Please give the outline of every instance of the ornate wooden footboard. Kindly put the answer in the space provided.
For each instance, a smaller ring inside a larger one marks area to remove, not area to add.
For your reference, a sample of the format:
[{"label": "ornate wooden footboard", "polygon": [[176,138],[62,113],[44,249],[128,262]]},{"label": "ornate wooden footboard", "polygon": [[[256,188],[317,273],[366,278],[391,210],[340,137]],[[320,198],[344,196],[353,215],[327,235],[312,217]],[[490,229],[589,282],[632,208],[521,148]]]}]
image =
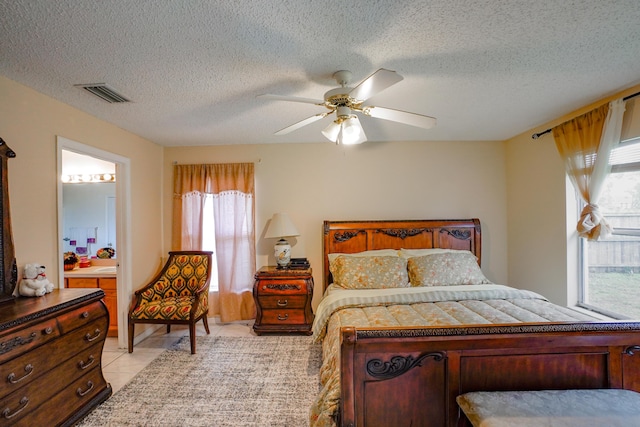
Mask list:
[{"label": "ornate wooden footboard", "polygon": [[588,322],[570,323],[532,324],[369,330],[342,329],[341,365],[341,426],[465,426],[466,420],[460,418],[455,399],[457,395],[471,391],[607,388],[623,388],[640,392],[640,322]]}]

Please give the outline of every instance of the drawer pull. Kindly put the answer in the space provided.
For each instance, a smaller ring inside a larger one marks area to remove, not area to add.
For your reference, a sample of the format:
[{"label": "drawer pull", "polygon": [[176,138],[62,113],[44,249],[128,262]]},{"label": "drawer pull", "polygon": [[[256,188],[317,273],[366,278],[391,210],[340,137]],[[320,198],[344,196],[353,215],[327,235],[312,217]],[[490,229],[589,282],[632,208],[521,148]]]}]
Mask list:
[{"label": "drawer pull", "polygon": [[277,319],[281,321],[284,321],[288,319],[288,314],[284,314],[283,316],[279,314],[278,313]]},{"label": "drawer pull", "polygon": [[37,334],[33,332],[26,338],[20,337],[16,337],[5,342],[0,343],[0,355],[4,354],[10,351],[19,346],[28,344],[32,342],[36,338]]},{"label": "drawer pull", "polygon": [[92,381],[88,381],[87,384],[87,388],[84,392],[79,386],[78,388],[76,391],[76,392],[79,397],[83,397],[89,393],[94,387],[94,383]]},{"label": "drawer pull", "polygon": [[33,373],[34,369],[32,364],[27,364],[24,369],[25,373],[24,375],[18,378],[16,378],[16,374],[14,373],[10,373],[7,377],[7,379],[10,383],[15,384],[21,381],[26,378]]},{"label": "drawer pull", "polygon": [[82,370],[86,369],[92,365],[95,361],[95,357],[92,355],[91,354],[88,358],[87,362],[85,362],[82,360],[81,359],[78,363],[78,367]]},{"label": "drawer pull", "polygon": [[279,299],[278,298],[277,305],[280,307],[286,307],[288,304],[288,300],[286,300],[286,299],[282,301]]},{"label": "drawer pull", "polygon": [[6,419],[10,419],[16,416],[17,415],[26,408],[29,402],[29,399],[25,396],[20,400],[19,404],[22,405],[14,411],[11,410],[11,408],[5,408],[2,413],[3,417]]},{"label": "drawer pull", "polygon": [[89,317],[89,313],[88,311],[84,311],[81,315],[82,318],[87,318]]},{"label": "drawer pull", "polygon": [[94,341],[100,337],[101,333],[100,329],[96,329],[93,336],[89,333],[88,332],[85,336],[85,340],[89,342],[90,342]]},{"label": "drawer pull", "polygon": [[53,333],[53,328],[51,327],[47,327],[43,332],[44,335],[49,335]]}]

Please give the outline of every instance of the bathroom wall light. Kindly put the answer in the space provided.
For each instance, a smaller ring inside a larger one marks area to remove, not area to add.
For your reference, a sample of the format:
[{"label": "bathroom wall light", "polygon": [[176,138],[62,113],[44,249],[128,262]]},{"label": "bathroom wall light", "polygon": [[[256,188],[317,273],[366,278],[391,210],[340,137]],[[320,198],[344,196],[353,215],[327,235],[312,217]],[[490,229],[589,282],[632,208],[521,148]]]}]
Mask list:
[{"label": "bathroom wall light", "polygon": [[115,174],[107,173],[102,174],[94,174],[72,175],[62,175],[60,180],[64,183],[92,183],[115,182],[116,178]]}]

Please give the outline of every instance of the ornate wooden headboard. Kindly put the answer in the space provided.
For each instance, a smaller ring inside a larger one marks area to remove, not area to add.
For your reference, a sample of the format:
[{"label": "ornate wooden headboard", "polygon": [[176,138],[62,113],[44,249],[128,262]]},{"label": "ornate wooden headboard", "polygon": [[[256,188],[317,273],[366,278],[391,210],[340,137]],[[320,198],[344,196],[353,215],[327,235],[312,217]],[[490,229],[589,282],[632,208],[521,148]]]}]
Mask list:
[{"label": "ornate wooden headboard", "polygon": [[365,221],[324,221],[323,236],[323,262],[324,266],[323,285],[323,291],[331,282],[328,258],[328,253],[354,253],[368,250],[385,249],[396,249],[441,248],[469,250],[477,256],[479,264],[481,259],[481,229],[479,219],[466,219],[464,220],[409,220]]}]

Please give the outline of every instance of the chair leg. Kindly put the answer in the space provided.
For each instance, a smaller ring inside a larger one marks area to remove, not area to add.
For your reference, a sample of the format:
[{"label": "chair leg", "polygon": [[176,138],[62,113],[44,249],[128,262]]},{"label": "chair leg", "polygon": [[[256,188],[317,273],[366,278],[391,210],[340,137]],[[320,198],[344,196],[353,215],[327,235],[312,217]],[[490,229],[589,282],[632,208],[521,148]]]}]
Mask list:
[{"label": "chair leg", "polygon": [[134,332],[134,324],[129,318],[128,325],[128,353],[132,353],[133,352]]},{"label": "chair leg", "polygon": [[207,316],[205,314],[202,319],[204,324],[205,330],[207,334],[210,334],[210,330],[209,329]]},{"label": "chair leg", "polygon": [[171,325],[172,324],[167,324],[166,327],[166,333],[168,334],[170,333]]},{"label": "chair leg", "polygon": [[195,322],[193,322],[189,324],[189,332],[191,348],[191,354],[195,354],[196,352],[196,326]]}]

